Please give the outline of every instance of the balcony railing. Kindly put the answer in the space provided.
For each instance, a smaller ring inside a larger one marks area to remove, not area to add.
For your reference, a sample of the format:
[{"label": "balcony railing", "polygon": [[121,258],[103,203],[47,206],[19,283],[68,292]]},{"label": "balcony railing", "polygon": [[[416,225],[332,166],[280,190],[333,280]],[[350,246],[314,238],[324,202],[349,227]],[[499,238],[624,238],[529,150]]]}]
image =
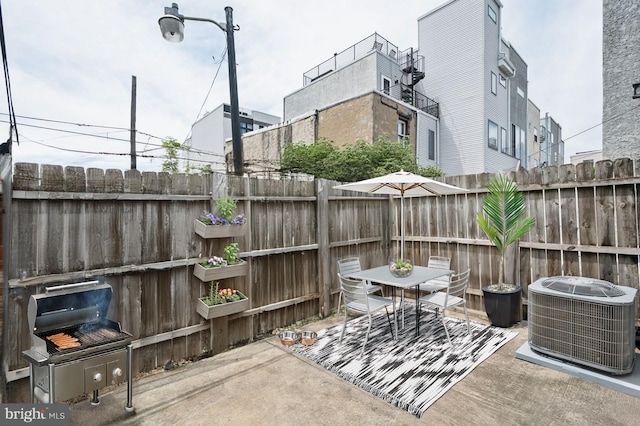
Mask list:
[{"label": "balcony railing", "polygon": [[399,88],[400,93],[397,97],[419,109],[439,119],[439,105],[437,102],[423,94],[415,90],[410,86],[401,83],[400,85],[394,86]]},{"label": "balcony railing", "polygon": [[391,43],[381,36],[375,33],[368,37],[339,53],[334,54],[334,56],[315,67],[309,70],[303,74],[303,84],[304,86],[330,73],[347,65],[352,62],[365,56],[371,52],[376,50],[384,54],[397,61],[399,51],[397,46]]}]

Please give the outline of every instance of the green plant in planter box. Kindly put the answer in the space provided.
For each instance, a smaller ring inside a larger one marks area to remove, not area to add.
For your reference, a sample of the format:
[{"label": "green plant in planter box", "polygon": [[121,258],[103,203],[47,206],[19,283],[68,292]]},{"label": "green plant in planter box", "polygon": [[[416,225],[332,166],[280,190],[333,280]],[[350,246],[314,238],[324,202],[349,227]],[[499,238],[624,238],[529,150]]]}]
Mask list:
[{"label": "green plant in planter box", "polygon": [[198,219],[201,222],[207,225],[243,225],[246,220],[244,214],[236,215],[234,216],[237,205],[236,201],[229,197],[221,197],[216,200],[216,214],[209,212],[203,212]]},{"label": "green plant in planter box", "polygon": [[210,283],[209,294],[201,300],[208,306],[217,305],[241,300],[245,298],[241,293],[237,291],[230,288],[219,289],[219,282],[213,282]]},{"label": "green plant in planter box", "polygon": [[239,248],[239,244],[234,242],[226,246],[223,250],[223,257],[217,256],[212,256],[205,260],[200,263],[202,267],[209,268],[213,268],[232,265],[241,263],[243,261],[238,258]]},{"label": "green plant in planter box", "polygon": [[238,259],[239,247],[238,243],[232,243],[228,245],[223,249],[223,253],[226,260],[229,265],[240,263],[240,259]]},{"label": "green plant in planter box", "polygon": [[483,212],[477,214],[477,221],[480,228],[497,249],[500,255],[498,283],[489,286],[490,290],[502,292],[513,291],[518,286],[504,283],[504,266],[506,250],[517,240],[532,229],[535,225],[535,217],[524,217],[526,208],[524,196],[518,189],[516,183],[510,178],[500,174],[493,179],[488,187],[488,194],[484,197],[483,206]]},{"label": "green plant in planter box", "polygon": [[235,200],[229,197],[221,197],[216,200],[216,210],[219,216],[224,219],[230,222],[233,218],[233,215],[237,204]]}]

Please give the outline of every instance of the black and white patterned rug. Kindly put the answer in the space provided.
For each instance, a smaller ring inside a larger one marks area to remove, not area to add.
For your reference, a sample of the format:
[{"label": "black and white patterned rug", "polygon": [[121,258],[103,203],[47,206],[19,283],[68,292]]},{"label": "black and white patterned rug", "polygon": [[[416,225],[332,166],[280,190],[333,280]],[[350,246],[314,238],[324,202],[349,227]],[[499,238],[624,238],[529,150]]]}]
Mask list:
[{"label": "black and white patterned rug", "polygon": [[350,317],[342,344],[338,341],[344,323],[321,330],[314,345],[307,347],[298,343],[290,347],[293,351],[310,359],[342,378],[383,399],[419,417],[441,396],[499,348],[518,334],[514,331],[471,322],[471,336],[468,335],[465,320],[447,316],[447,325],[454,347],[449,346],[440,316],[436,317],[435,312],[423,310],[421,314],[420,335],[415,337],[415,312],[411,306],[406,312],[405,329],[399,329],[398,341],[392,339],[385,312],[381,310],[375,314],[365,353],[361,357],[361,349],[368,322],[366,317]]}]

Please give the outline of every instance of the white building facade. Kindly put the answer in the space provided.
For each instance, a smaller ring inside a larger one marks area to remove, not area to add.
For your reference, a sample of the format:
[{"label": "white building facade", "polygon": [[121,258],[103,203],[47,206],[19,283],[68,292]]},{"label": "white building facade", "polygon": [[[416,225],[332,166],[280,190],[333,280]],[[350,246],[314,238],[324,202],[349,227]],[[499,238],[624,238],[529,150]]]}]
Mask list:
[{"label": "white building facade", "polygon": [[[231,109],[229,104],[221,104],[193,124],[191,131],[191,137],[187,144],[188,148],[187,157],[192,166],[198,167],[210,164],[213,171],[226,172],[225,142],[232,137],[231,122]],[[280,117],[257,111],[240,108],[240,130],[242,134],[261,129],[279,123]]]},{"label": "white building facade", "polygon": [[[429,93],[440,106],[440,140],[443,171],[447,174],[467,174],[498,171],[516,167],[520,159],[526,160],[526,127],[527,119],[526,64],[521,60],[521,69],[517,69],[510,59],[512,48],[501,36],[501,13],[502,3],[498,0],[452,0],[418,18],[419,52],[426,58],[425,79],[419,85],[425,93]],[[520,116],[514,117],[511,109],[512,93],[523,98],[522,106],[518,110]],[[518,73],[522,73],[523,82],[518,85],[513,80]]]}]

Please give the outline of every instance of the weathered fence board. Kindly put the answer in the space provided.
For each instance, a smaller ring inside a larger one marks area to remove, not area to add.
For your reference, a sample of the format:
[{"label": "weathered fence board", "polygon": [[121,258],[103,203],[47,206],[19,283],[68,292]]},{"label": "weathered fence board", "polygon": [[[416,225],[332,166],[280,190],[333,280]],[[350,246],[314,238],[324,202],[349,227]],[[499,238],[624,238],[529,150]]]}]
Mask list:
[{"label": "weathered fence board", "polygon": [[615,205],[614,212],[615,212],[617,235],[617,247],[638,247],[638,236],[637,219],[635,185],[615,185]]},{"label": "weathered fence board", "polygon": [[560,242],[564,244],[571,244],[578,245],[578,227],[576,205],[575,188],[569,188],[567,189],[561,189],[559,194],[560,200],[560,228],[562,229],[561,240]]},{"label": "weathered fence board", "polygon": [[602,246],[616,246],[615,239],[614,201],[613,198],[613,186],[601,187],[596,188],[596,221],[597,245]]}]

